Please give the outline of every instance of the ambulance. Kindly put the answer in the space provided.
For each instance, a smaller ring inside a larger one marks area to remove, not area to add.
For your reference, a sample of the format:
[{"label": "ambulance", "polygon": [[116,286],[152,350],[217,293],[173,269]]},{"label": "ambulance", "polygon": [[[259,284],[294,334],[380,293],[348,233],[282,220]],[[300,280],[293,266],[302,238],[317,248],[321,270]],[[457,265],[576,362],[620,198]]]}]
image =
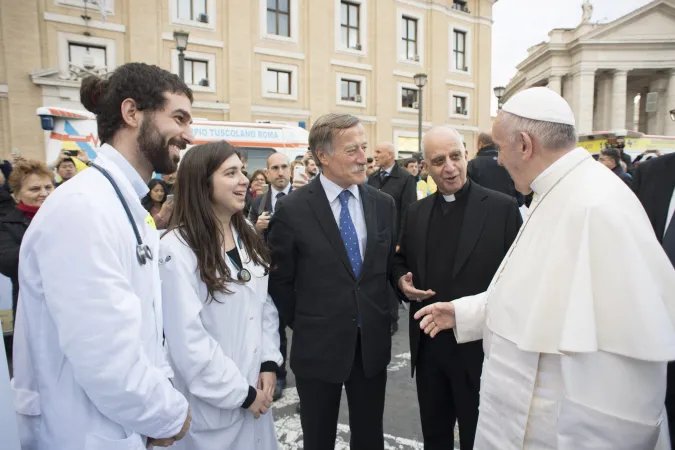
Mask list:
[{"label": "ambulance", "polygon": [[[196,118],[191,126],[195,139],[195,144],[224,140],[247,152],[249,160],[248,170],[249,174],[257,169],[265,168],[268,156],[276,152],[284,153],[291,161],[302,158],[308,149],[308,131],[301,127],[284,124],[264,123],[246,123],[202,120]],[[36,112],[41,121],[41,126],[45,133],[46,150],[46,162],[53,162],[63,150],[75,155],[79,149],[85,151],[92,160],[100,143],[95,115],[87,111],[53,107],[39,107]],[[189,151],[190,147],[183,151]]]}]

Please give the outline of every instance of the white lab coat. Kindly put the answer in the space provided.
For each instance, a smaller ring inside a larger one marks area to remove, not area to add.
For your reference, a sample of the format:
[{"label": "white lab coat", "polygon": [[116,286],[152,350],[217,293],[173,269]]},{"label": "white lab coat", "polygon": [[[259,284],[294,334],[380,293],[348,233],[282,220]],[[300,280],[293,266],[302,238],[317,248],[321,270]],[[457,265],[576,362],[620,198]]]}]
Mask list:
[{"label": "white lab coat", "polygon": [[481,383],[480,412],[475,442],[475,450],[556,450],[654,450],[661,432],[661,444],[668,442],[663,420],[667,361],[675,359],[675,272],[655,237],[647,217],[637,199],[619,178],[595,161],[584,149],[576,149],[558,160],[532,183],[535,196],[522,228],[485,294],[455,300],[456,338],[461,343],[483,338],[485,358]]},{"label": "white lab coat", "polygon": [[[175,450],[274,450],[278,448],[275,429],[271,410],[256,420],[251,412],[240,407],[249,393],[249,386],[256,387],[262,362],[273,361],[280,366],[282,358],[279,348],[279,322],[277,310],[267,292],[268,277],[263,268],[251,262],[233,227],[234,241],[239,242],[238,249],[243,264],[252,274],[251,280],[245,284],[229,283],[230,294],[217,293],[214,300],[207,303],[207,290],[199,275],[196,256],[175,230],[161,239],[160,271],[162,284],[165,329],[169,358],[175,375],[174,384],[188,399],[193,417],[191,428],[184,440],[174,444]],[[236,275],[236,268],[226,256],[230,272]]]},{"label": "white lab coat", "polygon": [[[137,260],[135,236],[123,208],[110,183],[96,169],[88,169],[56,190],[43,204],[24,237],[20,255],[19,277],[21,286],[14,345],[14,393],[24,450],[145,450],[146,436],[158,438],[175,436],[181,429],[188,410],[187,400],[169,383],[170,372],[162,345],[161,293],[157,257],[142,267]],[[140,203],[144,182],[127,161],[109,145],[103,145],[95,162],[109,171],[128,203],[143,240],[158,255],[159,239],[157,231],[145,222],[147,213]]]}]

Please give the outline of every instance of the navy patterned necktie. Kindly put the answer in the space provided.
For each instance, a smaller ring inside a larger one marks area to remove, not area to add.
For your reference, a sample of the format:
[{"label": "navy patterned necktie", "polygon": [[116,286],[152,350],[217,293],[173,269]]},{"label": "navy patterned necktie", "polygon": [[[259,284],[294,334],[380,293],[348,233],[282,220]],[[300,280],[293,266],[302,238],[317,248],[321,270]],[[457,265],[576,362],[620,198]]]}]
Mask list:
[{"label": "navy patterned necktie", "polygon": [[381,183],[385,183],[384,182],[389,175],[387,171],[382,170],[380,174],[381,182]]},{"label": "navy patterned necktie", "polygon": [[362,266],[362,261],[357,233],[349,211],[348,204],[350,196],[352,195],[350,191],[345,190],[340,193],[339,197],[341,208],[339,219],[339,227],[341,236],[347,252],[348,257],[354,273],[357,278],[359,274]]}]

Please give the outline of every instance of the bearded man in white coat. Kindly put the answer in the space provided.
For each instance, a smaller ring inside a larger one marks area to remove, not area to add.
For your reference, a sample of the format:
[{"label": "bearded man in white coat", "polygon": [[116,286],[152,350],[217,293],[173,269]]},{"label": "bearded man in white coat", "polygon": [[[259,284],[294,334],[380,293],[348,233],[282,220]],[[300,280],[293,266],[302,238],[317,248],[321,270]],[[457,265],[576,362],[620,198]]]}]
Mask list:
[{"label": "bearded man in white coat", "polygon": [[190,124],[192,92],[178,77],[155,66],[133,62],[119,67],[109,78],[86,77],[81,84],[81,100],[87,109],[96,114],[101,145],[93,166],[74,177],[42,206],[24,237],[20,255],[19,277],[21,284],[15,333],[13,385],[24,450],[145,450],[147,445],[168,446],[185,435],[191,421],[187,401],[169,382],[170,373],[163,347],[161,290],[157,257],[159,236],[140,201],[148,192],[147,183],[154,171],[167,174],[176,170],[180,149],[193,140]]},{"label": "bearded man in white coat", "polygon": [[534,198],[521,230],[485,293],[425,307],[416,314],[424,331],[434,336],[442,329],[453,328],[459,343],[483,338],[485,357],[481,384],[479,418],[474,449],[655,450],[663,418],[667,361],[675,359],[675,271],[657,241],[643,208],[627,186],[577,145],[574,117],[568,104],[549,88],[533,88],[516,94],[504,106],[493,126],[493,138],[500,148],[499,158],[523,195],[534,191]]}]

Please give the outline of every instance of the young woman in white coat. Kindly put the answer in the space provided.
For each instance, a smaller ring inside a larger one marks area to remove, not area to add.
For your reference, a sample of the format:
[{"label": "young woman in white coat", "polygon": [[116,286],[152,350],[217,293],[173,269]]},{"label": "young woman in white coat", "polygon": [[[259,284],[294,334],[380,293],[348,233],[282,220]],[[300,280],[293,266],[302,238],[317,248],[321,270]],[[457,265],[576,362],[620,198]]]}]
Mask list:
[{"label": "young woman in white coat", "polygon": [[283,359],[279,350],[278,313],[267,292],[269,263],[269,251],[242,213],[249,182],[242,170],[243,165],[235,148],[223,141],[194,146],[188,151],[181,163],[174,191],[175,207],[168,231],[161,239],[160,272],[162,283],[164,325],[169,357],[174,373],[174,385],[186,397],[191,408],[193,420],[189,434],[171,448],[189,450],[269,450],[278,448],[274,424],[270,408],[276,381],[275,371]]}]

